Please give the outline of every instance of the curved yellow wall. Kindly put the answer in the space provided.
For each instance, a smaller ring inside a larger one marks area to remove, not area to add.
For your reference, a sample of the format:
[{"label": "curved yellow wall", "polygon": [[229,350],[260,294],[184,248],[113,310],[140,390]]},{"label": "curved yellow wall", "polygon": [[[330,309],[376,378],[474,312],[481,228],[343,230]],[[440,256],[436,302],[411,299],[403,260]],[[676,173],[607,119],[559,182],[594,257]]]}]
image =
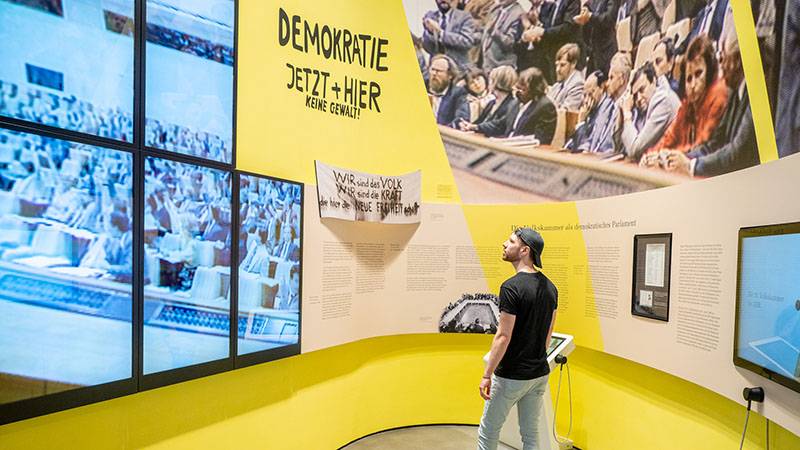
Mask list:
[{"label": "curved yellow wall", "polygon": [[[24,421],[0,427],[0,449],[66,449],[149,448],[180,449],[257,448],[274,449],[335,449],[366,434],[395,427],[433,423],[477,423],[483,406],[477,392],[483,355],[490,345],[489,336],[441,335],[432,334],[392,336],[370,339]],[[693,449],[737,448],[745,415],[744,408],[714,393],[662,372],[596,351],[579,348],[570,357],[574,409],[573,440],[582,449],[627,449],[642,448]],[[772,424],[770,439],[770,449],[800,449],[800,438]],[[745,448],[764,448],[764,419],[752,414]],[[565,434],[569,422],[564,383],[558,417],[558,432]],[[551,376],[551,389],[555,389],[559,375]]]}]

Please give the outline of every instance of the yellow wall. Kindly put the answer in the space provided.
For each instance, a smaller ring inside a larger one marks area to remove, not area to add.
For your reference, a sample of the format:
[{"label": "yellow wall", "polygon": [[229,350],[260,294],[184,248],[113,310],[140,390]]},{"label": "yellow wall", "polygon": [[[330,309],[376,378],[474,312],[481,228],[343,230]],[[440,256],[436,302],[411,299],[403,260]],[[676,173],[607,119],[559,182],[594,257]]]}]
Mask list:
[{"label": "yellow wall", "polygon": [[[489,336],[431,335],[390,336],[370,339],[24,421],[0,427],[0,449],[77,449],[138,448],[190,449],[215,448],[334,449],[364,435],[389,428],[428,423],[477,423],[483,407],[476,388],[482,369],[482,356],[489,347]],[[592,350],[578,348],[570,357],[574,411],[572,439],[582,449],[627,449],[642,448],[693,449],[737,448],[746,411],[743,407],[703,388],[647,367]],[[800,438],[772,424],[769,447],[776,450],[800,448]],[[745,448],[764,448],[764,419],[752,413]],[[566,376],[564,372],[557,430],[565,435],[568,424]],[[551,389],[556,389],[558,372],[551,376]]]}]

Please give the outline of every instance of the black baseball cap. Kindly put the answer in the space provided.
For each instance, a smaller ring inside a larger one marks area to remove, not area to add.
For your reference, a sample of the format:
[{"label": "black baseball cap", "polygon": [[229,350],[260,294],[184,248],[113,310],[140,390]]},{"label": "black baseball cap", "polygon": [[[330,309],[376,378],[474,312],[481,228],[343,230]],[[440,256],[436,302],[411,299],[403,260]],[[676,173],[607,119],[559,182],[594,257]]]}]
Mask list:
[{"label": "black baseball cap", "polygon": [[539,233],[531,228],[523,227],[515,230],[515,234],[531,249],[531,253],[534,264],[537,267],[542,268],[541,255],[544,245],[543,239]]}]

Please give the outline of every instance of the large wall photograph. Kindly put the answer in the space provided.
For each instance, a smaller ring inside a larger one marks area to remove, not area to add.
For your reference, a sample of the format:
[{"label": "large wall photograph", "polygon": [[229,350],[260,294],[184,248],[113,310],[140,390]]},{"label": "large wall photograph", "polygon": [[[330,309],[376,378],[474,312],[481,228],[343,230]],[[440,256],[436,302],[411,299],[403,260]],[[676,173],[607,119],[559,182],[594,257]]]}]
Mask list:
[{"label": "large wall photograph", "polygon": [[480,0],[404,0],[404,4],[419,63],[435,118],[462,197],[466,203],[542,202],[589,199],[641,191],[723,174],[760,164],[760,157],[732,8],[728,0],[678,2],[662,0],[632,3],[612,0],[585,3],[575,0],[552,1]]}]

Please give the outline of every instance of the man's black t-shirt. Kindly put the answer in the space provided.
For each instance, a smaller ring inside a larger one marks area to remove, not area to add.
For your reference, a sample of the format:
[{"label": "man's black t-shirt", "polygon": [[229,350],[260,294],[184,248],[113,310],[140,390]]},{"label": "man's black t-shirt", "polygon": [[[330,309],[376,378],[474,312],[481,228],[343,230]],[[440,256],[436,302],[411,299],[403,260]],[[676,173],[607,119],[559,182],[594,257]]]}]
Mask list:
[{"label": "man's black t-shirt", "polygon": [[558,292],[552,282],[542,273],[519,272],[503,283],[500,290],[500,311],[517,316],[507,349],[495,372],[498,377],[522,380],[537,378],[549,373],[549,366],[546,360],[546,341],[553,312],[557,307]]}]

